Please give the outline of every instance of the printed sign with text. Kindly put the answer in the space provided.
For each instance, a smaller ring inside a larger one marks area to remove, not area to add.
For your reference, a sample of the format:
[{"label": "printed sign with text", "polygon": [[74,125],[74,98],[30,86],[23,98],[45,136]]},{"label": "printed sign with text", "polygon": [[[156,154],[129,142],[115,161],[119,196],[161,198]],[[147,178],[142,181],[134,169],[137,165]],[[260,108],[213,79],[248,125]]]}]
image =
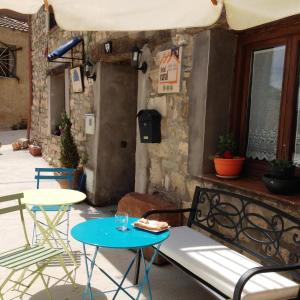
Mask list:
[{"label": "printed sign with text", "polygon": [[182,51],[182,47],[177,47],[170,49],[166,50],[159,53],[159,74],[158,93],[178,93],[180,90],[180,85],[181,65]]}]

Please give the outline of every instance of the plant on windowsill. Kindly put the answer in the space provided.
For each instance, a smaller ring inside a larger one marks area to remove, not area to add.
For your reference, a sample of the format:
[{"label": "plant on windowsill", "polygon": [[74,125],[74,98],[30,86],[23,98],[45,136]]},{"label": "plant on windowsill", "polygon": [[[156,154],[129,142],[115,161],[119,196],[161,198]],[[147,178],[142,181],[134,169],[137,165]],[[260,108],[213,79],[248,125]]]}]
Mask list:
[{"label": "plant on windowsill", "polygon": [[[77,147],[74,141],[71,130],[72,123],[71,123],[70,119],[66,113],[63,113],[62,116],[60,124],[61,141],[60,144],[60,158],[61,166],[67,168],[72,168],[76,169],[76,172],[74,175],[74,178],[80,178],[80,174],[75,174],[81,172],[80,170],[77,170],[77,168],[79,164],[79,160],[80,160]],[[64,180],[60,180],[59,182],[61,186],[61,187],[66,188],[68,187],[68,182]],[[77,183],[74,179],[74,187],[76,187]]]},{"label": "plant on windowsill", "polygon": [[269,173],[264,175],[262,178],[262,180],[267,188],[271,193],[288,195],[297,192],[298,189],[299,191],[300,179],[295,176],[295,169],[296,167],[292,161],[284,160],[274,160],[270,162],[270,166]]},{"label": "plant on windowsill", "polygon": [[231,179],[239,177],[240,173],[241,173],[245,158],[238,155],[237,144],[232,134],[227,134],[225,135],[219,136],[216,155],[213,158],[215,169],[218,177],[223,178]]}]

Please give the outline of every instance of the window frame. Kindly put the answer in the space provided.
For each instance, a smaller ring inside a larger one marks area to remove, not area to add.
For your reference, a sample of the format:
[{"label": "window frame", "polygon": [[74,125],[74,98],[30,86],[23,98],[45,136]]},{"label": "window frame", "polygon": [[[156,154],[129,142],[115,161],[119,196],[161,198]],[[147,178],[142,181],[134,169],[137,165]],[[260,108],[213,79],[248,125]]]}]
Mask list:
[{"label": "window frame", "polygon": [[[7,68],[8,68],[7,72],[3,75],[0,75],[0,78],[18,78],[16,77],[17,61],[17,56],[15,51],[18,50],[15,45],[9,45],[2,42],[0,42],[0,52],[7,55],[7,62],[5,62]],[[10,63],[9,65],[9,60],[13,60],[13,66],[11,70],[9,69]],[[3,47],[4,46],[6,47]]]},{"label": "window frame", "polygon": [[[233,100],[231,106],[230,121],[230,128],[237,138],[239,142],[239,149],[241,154],[245,155],[246,151],[248,135],[250,95],[252,71],[253,51],[284,45],[286,46],[282,87],[281,103],[279,125],[277,149],[277,159],[292,159],[292,153],[296,131],[296,116],[297,94],[296,86],[299,79],[300,34],[300,16],[287,18],[287,19],[262,26],[242,32],[238,36],[238,43],[236,59],[235,77],[233,89]],[[250,175],[259,176],[267,171],[268,165],[266,161],[253,160],[248,158],[246,161],[246,173]]]},{"label": "window frame", "polygon": [[69,66],[65,64],[63,64],[47,71],[47,77],[46,82],[47,80],[48,98],[48,133],[52,135],[54,129],[52,125],[52,108],[55,103],[53,103],[51,92],[53,82],[52,81],[53,76],[63,76],[64,78],[64,108],[62,112],[67,112],[65,113],[70,114],[70,80],[69,76],[70,70]]}]

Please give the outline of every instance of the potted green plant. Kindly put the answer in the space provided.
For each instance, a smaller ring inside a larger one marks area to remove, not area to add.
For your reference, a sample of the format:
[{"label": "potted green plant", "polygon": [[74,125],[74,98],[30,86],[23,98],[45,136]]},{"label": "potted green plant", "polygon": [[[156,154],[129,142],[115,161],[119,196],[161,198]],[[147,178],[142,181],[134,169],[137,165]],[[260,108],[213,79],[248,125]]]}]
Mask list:
[{"label": "potted green plant", "polygon": [[[79,164],[80,156],[79,158],[78,150],[73,138],[71,130],[72,123],[71,123],[70,119],[66,113],[65,112],[62,116],[60,124],[61,139],[60,146],[60,158],[61,166],[67,168],[72,168],[76,169],[76,173],[75,172],[74,177],[75,179],[80,177],[80,174],[79,174],[75,174],[80,172],[77,168]],[[68,187],[68,182],[65,182],[62,180],[59,182],[61,186],[65,188]],[[74,187],[76,187],[76,182],[74,179]]]},{"label": "potted green plant", "polygon": [[78,152],[77,147],[75,143],[72,135],[71,128],[72,124],[67,114],[65,112],[62,116],[61,125],[60,123],[61,131],[61,149],[60,147],[61,153],[60,160],[63,167],[76,169],[79,163],[80,158]]},{"label": "potted green plant", "polygon": [[216,172],[218,177],[225,178],[237,178],[241,173],[245,158],[238,155],[237,144],[232,134],[227,134],[225,135],[219,136],[217,147],[217,151],[216,155],[214,155],[213,159]]},{"label": "potted green plant", "polygon": [[295,192],[299,189],[300,179],[295,176],[295,166],[292,161],[284,160],[274,160],[270,162],[270,167],[269,172],[262,177],[263,182],[269,191],[276,194],[287,194],[285,195],[291,194]]}]

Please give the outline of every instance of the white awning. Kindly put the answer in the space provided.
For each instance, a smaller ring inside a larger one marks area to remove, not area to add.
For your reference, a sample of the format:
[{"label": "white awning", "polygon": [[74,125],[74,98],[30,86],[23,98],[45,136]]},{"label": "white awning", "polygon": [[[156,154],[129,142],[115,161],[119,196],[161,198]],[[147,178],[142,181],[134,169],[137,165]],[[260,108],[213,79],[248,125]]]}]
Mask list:
[{"label": "white awning", "polygon": [[[58,25],[65,30],[116,31],[138,31],[210,26],[216,22],[220,16],[224,2],[228,23],[232,29],[241,30],[259,25],[300,13],[300,0],[218,0],[218,5],[213,5],[211,0],[118,0],[47,0],[48,4],[52,5]],[[37,12],[40,7],[44,4],[44,0],[0,0],[0,9],[9,9],[26,14],[32,14]]]},{"label": "white awning", "polygon": [[295,15],[300,13],[300,0],[225,0],[226,15],[229,26],[233,29],[238,30],[242,30],[274,21],[290,16]]}]

